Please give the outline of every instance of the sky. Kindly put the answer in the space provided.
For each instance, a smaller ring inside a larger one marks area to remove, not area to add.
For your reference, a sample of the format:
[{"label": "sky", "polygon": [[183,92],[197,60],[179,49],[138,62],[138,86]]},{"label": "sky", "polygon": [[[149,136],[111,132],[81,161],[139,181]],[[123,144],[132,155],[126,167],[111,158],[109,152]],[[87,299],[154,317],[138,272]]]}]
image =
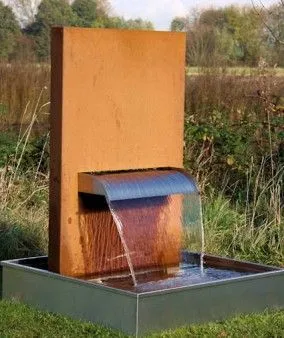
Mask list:
[{"label": "sky", "polygon": [[[195,8],[214,7],[226,6],[231,4],[246,5],[251,4],[251,0],[197,0],[126,0],[111,0],[112,7],[116,15],[123,16],[128,19],[140,17],[149,20],[153,22],[157,30],[168,30],[173,17],[186,15],[189,11]],[[266,6],[279,2],[278,0],[262,0],[262,3]],[[254,0],[255,3],[260,0]]]}]

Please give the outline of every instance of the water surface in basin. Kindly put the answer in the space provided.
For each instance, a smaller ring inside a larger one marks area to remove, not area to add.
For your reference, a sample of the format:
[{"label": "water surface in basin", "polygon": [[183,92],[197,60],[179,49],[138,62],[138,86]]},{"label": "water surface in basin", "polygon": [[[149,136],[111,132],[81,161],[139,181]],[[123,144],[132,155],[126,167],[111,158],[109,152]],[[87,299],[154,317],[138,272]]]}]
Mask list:
[{"label": "water surface in basin", "polygon": [[254,274],[254,272],[242,272],[226,269],[220,269],[206,266],[202,269],[197,265],[187,263],[183,263],[178,267],[168,268],[167,271],[155,270],[141,271],[140,273],[136,273],[137,285],[133,286],[131,275],[112,276],[94,280],[94,282],[99,282],[112,287],[136,292],[138,293],[155,291],[193,285],[210,282],[227,279],[230,279]]}]

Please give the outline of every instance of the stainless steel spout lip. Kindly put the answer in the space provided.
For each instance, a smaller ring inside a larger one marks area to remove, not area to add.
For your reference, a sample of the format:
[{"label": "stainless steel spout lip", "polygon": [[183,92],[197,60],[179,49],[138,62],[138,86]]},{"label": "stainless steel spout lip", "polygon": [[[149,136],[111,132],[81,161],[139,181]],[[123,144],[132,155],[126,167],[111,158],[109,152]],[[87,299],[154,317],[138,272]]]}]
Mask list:
[{"label": "stainless steel spout lip", "polygon": [[154,170],[134,171],[115,173],[97,174],[99,173],[78,173],[78,192],[105,196],[109,200],[119,200],[143,198],[151,197],[166,196],[176,194],[185,194],[198,193],[198,188],[193,178],[182,169],[152,169]]}]

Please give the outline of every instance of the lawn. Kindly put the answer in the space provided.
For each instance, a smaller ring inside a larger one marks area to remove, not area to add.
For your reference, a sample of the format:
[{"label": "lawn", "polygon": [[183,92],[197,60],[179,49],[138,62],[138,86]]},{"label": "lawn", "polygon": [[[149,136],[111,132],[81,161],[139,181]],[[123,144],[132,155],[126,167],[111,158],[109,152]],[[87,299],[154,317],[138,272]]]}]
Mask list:
[{"label": "lawn", "polygon": [[[83,337],[128,337],[120,333],[100,326],[73,320],[65,317],[39,311],[25,305],[14,302],[1,301],[0,304],[0,337]],[[284,337],[284,311],[267,312],[260,314],[243,316],[239,316],[223,322],[203,324],[180,328],[176,330],[168,331],[148,336],[149,338],[160,337],[236,337]]]}]

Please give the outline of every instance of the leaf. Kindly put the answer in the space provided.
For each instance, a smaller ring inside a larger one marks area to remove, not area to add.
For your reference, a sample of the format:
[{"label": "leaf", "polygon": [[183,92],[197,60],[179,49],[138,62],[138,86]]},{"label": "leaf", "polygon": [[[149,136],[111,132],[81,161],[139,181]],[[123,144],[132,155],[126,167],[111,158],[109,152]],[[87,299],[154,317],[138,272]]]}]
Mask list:
[{"label": "leaf", "polygon": [[235,160],[233,156],[231,155],[230,154],[227,158],[227,163],[230,167],[231,166],[235,163]]}]

